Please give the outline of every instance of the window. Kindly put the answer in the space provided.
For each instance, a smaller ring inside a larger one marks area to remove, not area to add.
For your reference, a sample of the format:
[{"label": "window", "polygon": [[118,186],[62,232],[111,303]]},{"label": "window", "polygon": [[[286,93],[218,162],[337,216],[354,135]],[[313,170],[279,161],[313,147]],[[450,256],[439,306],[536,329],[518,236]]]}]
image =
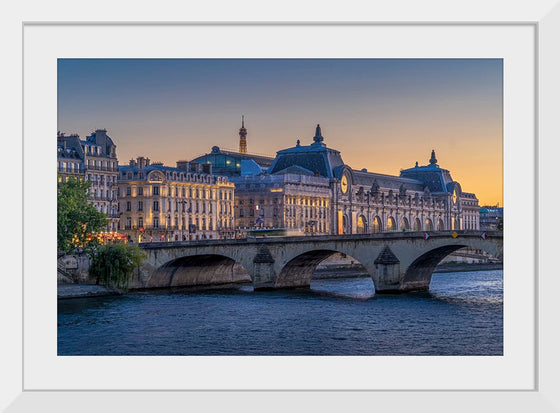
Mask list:
[{"label": "window", "polygon": [[143,201],[138,201],[138,211],[143,211]]},{"label": "window", "polygon": [[126,211],[131,211],[131,202],[129,201],[127,201],[126,206]]},{"label": "window", "polygon": [[159,201],[153,201],[153,211],[159,211]]},{"label": "window", "polygon": [[138,228],[143,228],[143,219],[144,218],[140,217],[138,219]]},{"label": "window", "polygon": [[159,195],[159,188],[160,190],[159,186],[153,186],[152,191],[152,195]]},{"label": "window", "polygon": [[138,196],[143,196],[143,187],[138,187]]},{"label": "window", "polygon": [[126,194],[127,196],[131,196],[131,188],[129,185],[126,189]]},{"label": "window", "polygon": [[125,229],[131,229],[131,217],[127,217],[126,220]]},{"label": "window", "polygon": [[159,228],[159,219],[158,217],[154,217],[153,220],[153,228]]}]

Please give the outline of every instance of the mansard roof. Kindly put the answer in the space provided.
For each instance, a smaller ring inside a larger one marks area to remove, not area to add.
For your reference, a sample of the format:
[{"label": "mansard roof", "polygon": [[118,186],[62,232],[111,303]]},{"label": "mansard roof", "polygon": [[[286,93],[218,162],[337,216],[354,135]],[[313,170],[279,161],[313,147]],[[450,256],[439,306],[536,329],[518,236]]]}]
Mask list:
[{"label": "mansard roof", "polygon": [[66,136],[62,134],[57,137],[57,157],[84,160],[84,153],[82,148],[80,144],[80,140],[78,135],[74,134]]},{"label": "mansard roof", "polygon": [[432,192],[452,192],[454,185],[448,185],[455,183],[452,178],[449,171],[439,167],[437,164],[433,163],[425,166],[416,166],[412,168],[401,170],[400,176],[402,177],[414,179],[423,183]]},{"label": "mansard roof", "polygon": [[276,173],[292,166],[298,166],[324,177],[333,178],[334,174],[333,170],[338,166],[345,165],[339,151],[329,148],[323,143],[324,139],[321,134],[321,130],[319,125],[317,125],[316,132],[313,143],[309,145],[300,145],[299,140],[296,146],[286,149],[278,151],[276,157],[269,170],[270,173]]},{"label": "mansard roof", "polygon": [[302,167],[298,165],[293,165],[288,167],[277,172],[274,172],[274,174],[289,174],[308,175],[314,175],[314,173],[310,170]]},{"label": "mansard roof", "polygon": [[353,170],[354,181],[353,186],[363,186],[366,188],[370,188],[375,181],[381,189],[398,191],[404,184],[404,189],[414,191],[423,191],[425,187],[424,183],[416,179],[406,178],[378,173],[366,172]]},{"label": "mansard roof", "polygon": [[213,146],[211,149],[211,152],[194,158],[191,162],[205,162],[208,156],[227,156],[237,160],[252,160],[262,167],[267,167],[271,165],[274,159],[273,157],[248,153],[243,153],[221,149],[217,146]]}]

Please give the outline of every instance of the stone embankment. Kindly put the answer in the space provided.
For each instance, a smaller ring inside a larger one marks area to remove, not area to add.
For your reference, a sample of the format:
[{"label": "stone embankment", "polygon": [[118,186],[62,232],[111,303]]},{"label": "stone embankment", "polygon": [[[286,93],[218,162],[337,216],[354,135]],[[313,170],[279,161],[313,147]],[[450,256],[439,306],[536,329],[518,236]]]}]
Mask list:
[{"label": "stone embankment", "polygon": [[[316,270],[313,275],[313,279],[332,279],[339,278],[362,277],[368,277],[369,275],[363,266],[356,264],[340,264],[342,265],[325,266]],[[434,273],[459,272],[498,270],[503,269],[503,263],[458,263],[452,262],[441,264],[435,269]]]},{"label": "stone embankment", "polygon": [[447,262],[437,266],[433,273],[456,272],[481,271],[496,270],[503,270],[503,262],[485,263],[471,263],[451,262]]},{"label": "stone embankment", "polygon": [[58,284],[57,289],[57,298],[60,299],[79,298],[104,296],[119,295],[123,294],[122,290],[107,288],[103,286],[92,284],[68,284]]}]

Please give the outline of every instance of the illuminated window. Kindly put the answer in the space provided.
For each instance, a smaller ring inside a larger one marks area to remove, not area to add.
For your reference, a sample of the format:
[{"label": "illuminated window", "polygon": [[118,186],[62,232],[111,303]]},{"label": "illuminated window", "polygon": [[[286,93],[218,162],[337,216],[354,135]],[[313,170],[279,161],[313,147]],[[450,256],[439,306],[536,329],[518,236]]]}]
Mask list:
[{"label": "illuminated window", "polygon": [[402,231],[406,231],[410,229],[409,223],[406,217],[403,217],[400,224],[400,230]]},{"label": "illuminated window", "polygon": [[425,230],[428,231],[432,231],[433,229],[433,224],[431,220],[430,219],[426,219],[425,222]]},{"label": "illuminated window", "polygon": [[387,231],[394,231],[396,230],[396,226],[394,218],[390,217],[389,217],[387,221]]},{"label": "illuminated window", "polygon": [[357,223],[357,233],[359,234],[363,234],[367,233],[367,225],[365,217],[362,215],[361,214],[358,218]]}]

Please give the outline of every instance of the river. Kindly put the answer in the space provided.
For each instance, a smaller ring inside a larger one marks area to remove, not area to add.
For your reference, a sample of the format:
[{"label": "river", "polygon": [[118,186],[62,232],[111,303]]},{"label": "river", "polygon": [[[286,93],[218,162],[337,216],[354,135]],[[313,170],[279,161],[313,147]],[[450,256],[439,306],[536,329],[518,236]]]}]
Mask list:
[{"label": "river", "polygon": [[253,292],[251,285],[244,285],[231,289],[143,292],[121,296],[60,300],[58,304],[58,355],[503,355],[503,270],[488,271],[439,273],[433,275],[429,292],[394,295],[374,295],[372,279],[366,278],[346,278],[313,280],[309,290]]}]

